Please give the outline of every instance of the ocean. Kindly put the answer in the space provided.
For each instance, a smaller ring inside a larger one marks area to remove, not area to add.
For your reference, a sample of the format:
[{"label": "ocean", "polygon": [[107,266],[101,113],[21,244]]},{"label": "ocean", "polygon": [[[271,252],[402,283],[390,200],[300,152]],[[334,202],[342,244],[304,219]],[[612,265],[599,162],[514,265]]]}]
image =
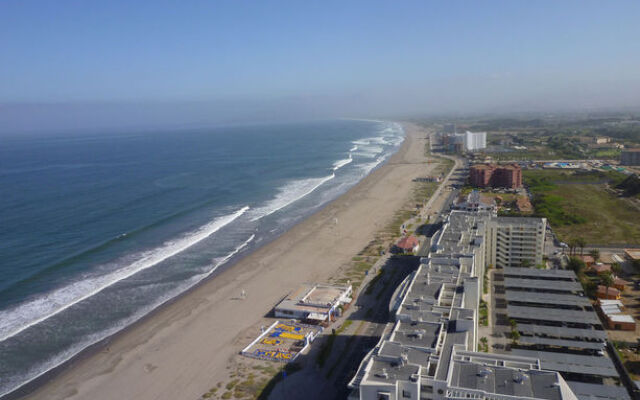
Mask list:
[{"label": "ocean", "polygon": [[318,122],[252,125],[176,130],[140,131],[95,134],[35,135],[0,138],[0,398],[66,361],[84,349],[130,325],[166,301],[173,298],[272,239],[348,190],[396,151],[405,137],[401,125],[389,121],[338,120]]}]

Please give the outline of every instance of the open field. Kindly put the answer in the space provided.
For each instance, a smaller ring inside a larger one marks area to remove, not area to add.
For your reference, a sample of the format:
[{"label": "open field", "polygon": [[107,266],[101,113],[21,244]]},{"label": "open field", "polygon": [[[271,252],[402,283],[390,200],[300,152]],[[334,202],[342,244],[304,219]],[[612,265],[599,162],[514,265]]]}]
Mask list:
[{"label": "open field", "polygon": [[547,217],[560,240],[567,241],[573,238],[582,237],[589,243],[605,244],[618,243],[640,243],[640,210],[626,199],[617,196],[608,191],[606,181],[616,182],[620,179],[619,174],[606,172],[575,173],[555,170],[530,170],[523,173],[524,182],[529,188],[532,194],[536,215]]}]

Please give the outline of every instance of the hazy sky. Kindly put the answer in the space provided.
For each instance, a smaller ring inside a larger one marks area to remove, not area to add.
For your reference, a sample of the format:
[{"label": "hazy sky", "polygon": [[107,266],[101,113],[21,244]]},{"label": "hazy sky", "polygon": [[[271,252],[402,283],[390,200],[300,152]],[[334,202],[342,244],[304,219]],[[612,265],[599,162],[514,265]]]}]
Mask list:
[{"label": "hazy sky", "polygon": [[636,1],[506,1],[502,2],[350,1],[174,1],[50,1],[8,0],[0,2],[0,130],[157,124],[344,116],[380,116],[458,112],[633,107],[640,107],[640,2]]}]

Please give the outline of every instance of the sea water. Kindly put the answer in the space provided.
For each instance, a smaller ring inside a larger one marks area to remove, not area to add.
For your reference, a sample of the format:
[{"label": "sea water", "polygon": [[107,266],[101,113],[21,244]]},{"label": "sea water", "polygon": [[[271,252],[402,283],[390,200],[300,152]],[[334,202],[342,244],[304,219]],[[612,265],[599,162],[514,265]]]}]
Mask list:
[{"label": "sea water", "polygon": [[0,138],[0,396],[10,392],[68,360],[83,349],[115,333],[252,250],[274,238],[349,189],[397,150],[404,137],[400,124],[379,121],[339,120],[319,122],[239,126],[196,129],[120,132],[116,133],[13,136]]}]

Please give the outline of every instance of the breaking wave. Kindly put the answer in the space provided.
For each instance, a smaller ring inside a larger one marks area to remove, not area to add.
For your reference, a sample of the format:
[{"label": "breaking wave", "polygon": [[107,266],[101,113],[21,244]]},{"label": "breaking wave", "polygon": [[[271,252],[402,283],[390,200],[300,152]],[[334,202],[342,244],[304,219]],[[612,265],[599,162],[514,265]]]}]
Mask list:
[{"label": "breaking wave", "polygon": [[176,240],[170,241],[157,248],[140,253],[137,260],[129,265],[107,274],[78,281],[47,294],[8,310],[0,311],[0,319],[3,323],[0,327],[0,342],[5,340],[21,332],[26,329],[43,321],[96,294],[114,284],[139,272],[147,269],[187,249],[210,236],[248,211],[250,207],[246,206],[233,213],[217,218],[196,230]]}]

